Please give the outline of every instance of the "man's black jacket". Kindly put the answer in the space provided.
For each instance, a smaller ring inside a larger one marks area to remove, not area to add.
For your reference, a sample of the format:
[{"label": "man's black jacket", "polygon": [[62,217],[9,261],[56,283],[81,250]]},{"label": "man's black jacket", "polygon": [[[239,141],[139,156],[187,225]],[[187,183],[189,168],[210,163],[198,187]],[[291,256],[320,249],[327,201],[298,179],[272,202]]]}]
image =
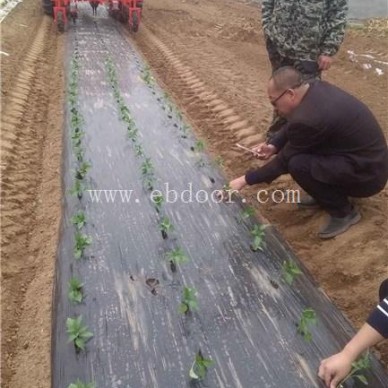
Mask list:
[{"label": "man's black jacket", "polygon": [[383,132],[376,119],[367,106],[353,96],[331,84],[321,81],[317,81],[311,84],[301,103],[293,112],[291,116],[287,118],[288,122],[271,142],[279,151],[275,158],[259,169],[246,174],[246,180],[248,184],[252,184],[264,182],[270,183],[279,176],[288,172],[288,162],[295,154],[308,154],[312,156],[312,176],[322,182],[330,184],[350,185],[359,184],[369,184],[381,191],[388,179],[388,151],[386,142]]}]

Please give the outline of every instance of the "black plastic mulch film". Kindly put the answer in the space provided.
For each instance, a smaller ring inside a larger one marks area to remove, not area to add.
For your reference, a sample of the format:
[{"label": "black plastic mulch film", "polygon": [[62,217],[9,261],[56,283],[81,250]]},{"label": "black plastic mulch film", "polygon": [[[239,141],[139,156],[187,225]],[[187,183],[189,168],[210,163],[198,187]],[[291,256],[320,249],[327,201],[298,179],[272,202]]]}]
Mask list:
[{"label": "black plastic mulch film", "polygon": [[[224,185],[225,180],[205,153],[191,150],[196,141],[192,134],[182,135],[183,123],[157,85],[149,87],[142,78],[144,66],[139,56],[115,26],[113,20],[102,18],[95,21],[84,14],[77,27],[68,31],[68,66],[70,75],[70,59],[78,50],[78,107],[83,117],[83,137],[84,159],[92,164],[84,181],[87,190],[133,190],[127,204],[118,191],[112,204],[102,191],[99,204],[86,190],[81,200],[68,193],[74,185],[74,172],[77,165],[71,139],[71,115],[68,106],[63,158],[64,208],[55,279],[52,360],[52,387],[63,388],[76,381],[93,382],[97,388],[158,388],[209,387],[214,388],[323,387],[316,373],[321,359],[338,351],[354,333],[349,323],[317,286],[287,245],[271,226],[265,230],[265,249],[254,252],[250,249],[252,227],[258,222],[254,219],[240,220],[244,205],[239,201],[232,204],[190,201],[189,194],[204,190],[209,194]],[[158,214],[143,183],[141,168],[142,159],[136,156],[133,142],[128,139],[126,125],[120,118],[120,110],[114,97],[106,66],[108,58],[114,64],[123,101],[129,109],[138,130],[137,137],[154,168],[154,188],[162,191],[166,200]],[[66,319],[80,316],[94,336],[85,344],[85,350],[77,353],[66,332]],[[84,211],[87,223],[81,232],[93,238],[82,259],[74,260],[75,229],[70,220],[77,211]],[[215,362],[202,382],[190,381],[189,370],[199,349]],[[312,341],[308,342],[296,331],[302,311],[312,307],[317,315],[317,324],[311,327]],[[178,310],[184,286],[197,289],[198,310],[183,316]],[[388,379],[379,363],[372,358],[372,369],[365,373],[371,388],[388,387]],[[84,300],[80,305],[68,301],[68,281],[75,275],[84,285]],[[282,279],[282,263],[292,259],[304,272],[289,287]],[[188,262],[177,266],[173,273],[165,254],[178,246],[190,257]],[[159,227],[161,215],[168,216],[175,228],[163,240]],[[183,201],[167,203],[166,186],[180,194],[187,190]]]}]

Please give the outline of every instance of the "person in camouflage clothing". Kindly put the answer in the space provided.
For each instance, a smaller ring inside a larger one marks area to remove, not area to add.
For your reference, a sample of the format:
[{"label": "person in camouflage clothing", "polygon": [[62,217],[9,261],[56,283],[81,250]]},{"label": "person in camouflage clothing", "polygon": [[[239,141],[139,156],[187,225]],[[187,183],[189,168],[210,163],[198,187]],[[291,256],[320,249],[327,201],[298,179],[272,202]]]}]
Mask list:
[{"label": "person in camouflage clothing", "polygon": [[[329,69],[334,56],[337,52],[343,40],[345,31],[347,10],[347,0],[262,0],[262,25],[266,42],[266,46],[273,71],[285,66],[292,66],[302,73],[305,79],[321,78],[321,71]],[[279,116],[275,111],[273,120],[266,137],[271,138],[287,121]]]}]

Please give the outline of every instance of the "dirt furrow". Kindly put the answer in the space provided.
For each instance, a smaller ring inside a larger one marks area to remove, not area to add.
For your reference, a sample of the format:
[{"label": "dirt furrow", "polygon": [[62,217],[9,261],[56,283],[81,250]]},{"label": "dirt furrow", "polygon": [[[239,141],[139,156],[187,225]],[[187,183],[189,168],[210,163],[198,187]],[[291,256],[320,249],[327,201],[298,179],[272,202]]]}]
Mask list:
[{"label": "dirt furrow", "polygon": [[[230,105],[221,98],[219,94],[197,75],[194,67],[190,66],[186,61],[181,61],[178,55],[165,44],[160,41],[150,30],[143,26],[142,34],[137,37],[137,43],[153,68],[165,71],[158,71],[159,82],[167,86],[176,100],[182,101],[181,106],[195,126],[200,130],[200,135],[206,140],[210,138],[209,133],[215,132],[222,137],[222,141],[225,147],[232,147],[238,141],[247,141],[254,143],[258,141],[260,137],[248,120],[244,120]],[[223,157],[223,153],[217,153],[214,149],[214,154]],[[224,160],[227,166],[230,162],[229,159]],[[235,152],[236,157],[239,154],[237,150],[229,152]],[[248,160],[247,156],[243,156],[244,159]],[[174,89],[169,86],[174,84]]]},{"label": "dirt furrow", "polygon": [[[40,21],[30,25],[28,49],[23,52],[18,50],[18,42],[14,41],[14,50],[10,47],[9,63],[5,60],[5,69],[3,89],[1,127],[1,150],[2,196],[1,200],[2,250],[2,387],[29,386],[32,380],[37,387],[48,387],[50,372],[50,348],[52,280],[60,214],[60,158],[63,92],[62,47],[65,39],[56,35],[50,18],[41,14]],[[27,16],[31,10],[31,2],[18,8],[11,21],[16,22]],[[19,64],[17,72],[12,65],[15,61]],[[35,10],[40,10],[40,4],[35,4]],[[7,28],[7,19],[1,28]]]}]

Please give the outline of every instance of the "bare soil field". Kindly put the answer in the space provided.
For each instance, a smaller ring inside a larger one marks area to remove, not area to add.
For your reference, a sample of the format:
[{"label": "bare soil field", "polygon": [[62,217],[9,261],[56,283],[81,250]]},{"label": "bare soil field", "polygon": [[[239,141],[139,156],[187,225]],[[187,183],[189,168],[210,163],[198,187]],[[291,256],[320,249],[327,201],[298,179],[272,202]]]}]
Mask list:
[{"label": "bare soil field", "polygon": [[[2,387],[50,387],[50,372],[51,292],[61,210],[61,153],[64,93],[63,54],[66,36],[57,34],[51,19],[42,14],[40,0],[24,0],[1,24],[2,50],[10,55],[1,57],[1,100],[2,248]],[[146,0],[140,32],[132,38],[160,83],[172,97],[214,157],[222,156],[226,178],[232,179],[259,163],[233,147],[237,141],[248,146],[260,142],[273,115],[266,96],[266,85],[270,70],[260,25],[260,10],[257,4],[222,0],[207,1],[203,0]],[[363,220],[346,233],[330,241],[322,241],[315,235],[325,215],[321,212],[303,212],[286,203],[259,204],[255,199],[258,186],[242,192],[262,217],[277,227],[320,285],[356,327],[360,326],[376,303],[378,284],[388,276],[387,190],[374,197],[357,201]],[[388,30],[386,22],[374,22],[363,28],[349,29],[344,43],[331,70],[324,75],[325,79],[347,90],[365,102],[376,115],[387,135],[388,129],[388,67],[378,62],[388,62]],[[297,188],[288,176],[283,176],[266,189]],[[384,362],[388,363],[388,345],[376,347]],[[384,75],[377,75],[376,67],[385,70]],[[367,54],[375,58],[361,57],[356,54]],[[365,69],[370,62],[373,68]]]},{"label": "bare soil field", "polygon": [[64,80],[62,56],[64,37],[58,36],[49,17],[43,16],[40,0],[30,0],[18,5],[1,24],[2,50],[10,56],[2,55],[1,72],[1,174],[2,200],[1,221],[2,231],[1,272],[2,358],[2,387],[48,387],[50,383],[51,311],[53,275],[61,209],[60,205],[61,195],[61,154]]}]

